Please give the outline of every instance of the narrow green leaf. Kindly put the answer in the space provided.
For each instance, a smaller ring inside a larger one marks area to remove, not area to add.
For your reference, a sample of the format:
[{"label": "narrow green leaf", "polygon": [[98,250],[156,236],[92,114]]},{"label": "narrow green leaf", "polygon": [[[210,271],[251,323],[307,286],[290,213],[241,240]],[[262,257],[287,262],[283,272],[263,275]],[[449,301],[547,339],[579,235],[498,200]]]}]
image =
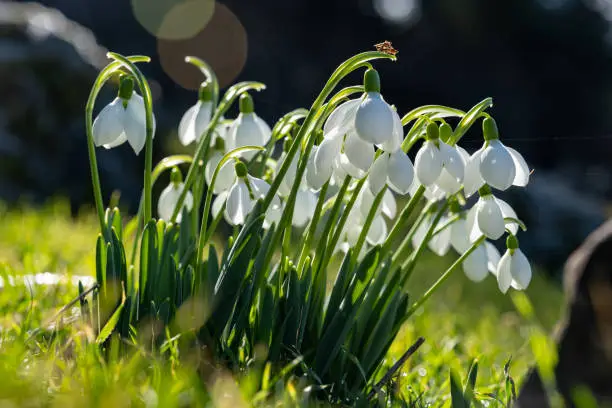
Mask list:
[{"label": "narrow green leaf", "polygon": [[119,321],[120,320],[125,303],[125,295],[123,295],[122,300],[102,329],[98,335],[96,339],[96,343],[99,344],[103,343],[113,332]]},{"label": "narrow green leaf", "polygon": [[464,387],[463,393],[465,401],[468,407],[469,407],[473,400],[476,383],[478,372],[478,360],[474,359],[472,363],[468,372],[467,380]]},{"label": "narrow green leaf", "polygon": [[469,406],[466,402],[463,394],[461,384],[461,380],[458,375],[452,370],[450,370],[449,377],[450,381],[451,401],[452,408],[469,408]]},{"label": "narrow green leaf", "polygon": [[481,115],[485,110],[493,106],[493,102],[492,98],[487,98],[482,101],[469,110],[463,117],[455,129],[453,133],[452,140],[448,143],[452,145],[458,142],[461,138],[474,123]]}]

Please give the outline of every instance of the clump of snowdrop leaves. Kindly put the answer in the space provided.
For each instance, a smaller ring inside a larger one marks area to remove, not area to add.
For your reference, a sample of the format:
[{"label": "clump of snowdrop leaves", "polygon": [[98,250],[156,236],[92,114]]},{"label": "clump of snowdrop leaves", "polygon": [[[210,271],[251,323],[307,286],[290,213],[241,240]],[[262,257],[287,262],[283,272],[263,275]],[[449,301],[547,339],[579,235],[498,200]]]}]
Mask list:
[{"label": "clump of snowdrop leaves", "polygon": [[[93,138],[95,146],[102,146],[109,149],[119,146],[127,141],[138,156],[145,145],[146,140],[145,109],[143,98],[134,91],[134,80],[129,76],[122,76],[120,79],[120,84],[118,95],[113,101],[103,108],[96,118],[93,124]],[[155,121],[152,126],[155,128]],[[152,131],[154,136],[155,130]]]}]

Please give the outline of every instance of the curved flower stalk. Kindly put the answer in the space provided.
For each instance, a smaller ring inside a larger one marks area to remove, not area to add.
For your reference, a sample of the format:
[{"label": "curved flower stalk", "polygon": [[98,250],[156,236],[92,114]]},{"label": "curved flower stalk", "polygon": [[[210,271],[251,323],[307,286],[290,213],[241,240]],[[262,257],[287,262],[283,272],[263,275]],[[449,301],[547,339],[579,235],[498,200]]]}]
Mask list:
[{"label": "curved flower stalk", "polygon": [[178,133],[179,140],[184,147],[194,142],[199,142],[202,136],[209,124],[212,117],[212,113],[214,108],[213,95],[213,85],[207,82],[201,84],[198,94],[198,101],[185,112],[179,124]]},{"label": "curved flower stalk", "polygon": [[521,154],[515,150],[503,144],[499,139],[499,134],[497,126],[493,118],[485,118],[482,125],[485,142],[483,146],[471,156],[466,168],[465,177],[465,192],[466,196],[470,196],[486,183],[490,186],[499,190],[505,190],[513,185],[523,187],[527,185],[529,181],[530,171],[528,166]]},{"label": "curved flower stalk", "polygon": [[355,178],[363,178],[370,168],[374,160],[375,147],[394,153],[399,148],[403,137],[401,121],[396,111],[384,101],[380,93],[380,79],[378,73],[373,69],[368,69],[364,75],[364,93],[361,98],[348,101],[338,106],[329,117],[324,126],[324,139],[317,149],[313,159],[313,175],[318,181],[314,187],[318,187],[331,178],[335,168]]},{"label": "curved flower stalk", "polygon": [[[119,146],[127,141],[137,155],[141,152],[145,145],[146,139],[146,112],[143,98],[134,91],[134,82],[132,78],[124,75],[120,79],[120,83],[118,95],[114,100],[103,108],[94,121],[93,126],[93,135],[95,146],[102,146],[109,149]],[[155,121],[153,116],[153,129],[155,129]],[[152,131],[154,136],[155,130]]]},{"label": "curved flower stalk", "polygon": [[[271,130],[267,123],[260,118],[254,111],[254,105],[252,97],[247,93],[243,93],[240,98],[239,103],[240,114],[231,125],[228,132],[226,142],[228,151],[245,146],[265,146],[271,138]],[[242,157],[249,161],[256,153],[252,151],[247,151],[242,153]]]},{"label": "curved flower stalk", "polygon": [[531,267],[527,258],[519,248],[518,240],[514,234],[510,234],[506,241],[507,250],[499,261],[495,274],[496,274],[499,288],[502,293],[506,293],[511,286],[516,290],[523,290],[527,288],[531,280],[532,274]]},{"label": "curved flower stalk", "polygon": [[[167,187],[162,191],[158,200],[158,213],[160,218],[166,221],[169,221],[176,206],[180,195],[185,187],[185,186],[182,180],[182,174],[178,168],[174,167],[171,173],[171,181]],[[177,223],[180,223],[182,217],[183,209],[191,211],[193,207],[193,197],[192,192],[188,191],[181,210],[176,220]]]}]

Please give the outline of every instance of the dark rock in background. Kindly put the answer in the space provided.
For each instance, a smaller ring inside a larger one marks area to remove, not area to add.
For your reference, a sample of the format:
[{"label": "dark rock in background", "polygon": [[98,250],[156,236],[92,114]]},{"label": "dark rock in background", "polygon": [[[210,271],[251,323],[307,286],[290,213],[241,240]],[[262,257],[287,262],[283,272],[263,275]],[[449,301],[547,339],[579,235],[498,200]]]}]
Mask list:
[{"label": "dark rock in background", "polygon": [[[156,0],[155,4],[144,0],[43,0],[44,5],[57,8],[63,15],[32,3],[0,2],[0,198],[11,201],[25,195],[39,202],[52,195],[69,195],[75,207],[92,201],[82,109],[99,68],[106,63],[105,48],[125,54],[149,54],[153,61],[140,67],[152,82],[158,126],[155,146],[157,158],[173,149],[171,134],[185,109],[194,103],[195,93],[182,87],[198,85],[191,67],[182,64],[183,52],[201,53],[227,81],[261,80],[269,89],[255,95],[256,111],[270,123],[295,107],[309,107],[334,68],[344,59],[387,39],[400,51],[398,63],[379,62],[384,96],[404,113],[419,105],[435,103],[467,109],[488,95],[495,99],[493,114],[499,122],[504,142],[522,152],[536,172],[526,192],[510,192],[508,198],[531,229],[521,239],[530,258],[554,267],[604,218],[604,204],[612,194],[610,154],[612,147],[612,48],[609,41],[610,24],[601,10],[594,9],[593,2],[574,0],[522,0],[495,3],[485,0],[359,0],[225,1],[217,4],[207,27],[190,41],[158,40],[134,14],[135,4],[158,8],[179,0]],[[142,159],[123,147],[109,151],[97,149],[105,198],[115,189],[122,190],[122,202],[134,210],[141,186]],[[461,142],[471,152],[482,144],[478,125]],[[98,109],[115,95],[109,86],[100,99]],[[405,18],[396,18],[401,8],[412,7]],[[355,74],[346,84],[362,80]]]}]

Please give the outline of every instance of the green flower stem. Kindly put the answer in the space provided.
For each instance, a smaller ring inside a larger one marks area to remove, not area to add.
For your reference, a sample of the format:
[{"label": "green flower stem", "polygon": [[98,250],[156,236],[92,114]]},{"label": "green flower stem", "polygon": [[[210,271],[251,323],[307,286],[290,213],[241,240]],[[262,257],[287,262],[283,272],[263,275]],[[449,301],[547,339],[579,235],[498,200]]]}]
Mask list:
[{"label": "green flower stem", "polygon": [[331,231],[335,223],[341,208],[344,196],[346,193],[351,180],[351,176],[346,176],[342,185],[336,196],[334,203],[323,231],[322,233],[314,255],[314,260],[316,267],[312,270],[317,271],[322,263],[325,255],[326,246],[331,252],[335,248],[328,248],[328,242],[326,238],[330,236]]},{"label": "green flower stem", "polygon": [[199,69],[202,72],[208,82],[209,81],[212,85],[212,96],[213,108],[214,110],[217,106],[219,98],[219,85],[217,77],[214,71],[211,66],[204,61],[196,57],[192,56],[185,57],[185,62],[193,65]]},{"label": "green flower stem", "polygon": [[412,239],[414,235],[420,226],[427,216],[429,211],[433,204],[432,202],[429,202],[421,211],[406,236],[402,241],[395,251],[392,257],[392,265],[394,265],[401,259],[405,259],[407,252],[411,245]]},{"label": "green flower stem", "polygon": [[[85,110],[86,131],[91,175],[95,203],[101,231],[105,237],[105,232],[104,209],[96,155],[95,150],[95,146],[93,138],[93,109],[98,95],[105,82],[109,80],[112,75],[119,71],[122,64],[117,61],[113,61],[102,69],[95,81],[89,95]],[[144,56],[131,56],[127,59],[133,62],[149,62],[151,58]]]},{"label": "green flower stem", "polygon": [[469,249],[454,262],[442,275],[424,294],[421,298],[414,302],[408,311],[406,315],[407,317],[411,315],[429,299],[435,292],[451,275],[466,258],[483,243],[486,237],[483,235],[476,240]]},{"label": "green flower stem", "polygon": [[437,235],[442,232],[456,222],[461,219],[461,215],[455,215],[455,216],[446,221],[445,223],[435,230],[432,236],[433,237]]},{"label": "green flower stem", "polygon": [[326,248],[324,248],[325,254],[322,265],[318,265],[321,270],[327,267],[336,247],[338,243],[352,209],[366,180],[366,177],[364,177],[358,181],[354,188],[350,199],[344,209],[341,218],[336,226],[330,242],[328,243]]},{"label": "green flower stem", "polygon": [[310,223],[307,231],[301,244],[301,252],[299,257],[297,269],[300,275],[301,276],[308,253],[309,253],[312,242],[316,233],[316,230],[322,211],[323,204],[325,201],[326,194],[329,186],[329,180],[321,188],[315,209],[313,217]]},{"label": "green flower stem", "polygon": [[382,247],[381,252],[381,259],[385,259],[393,244],[399,237],[402,233],[404,223],[407,221],[411,214],[413,212],[425,191],[425,186],[420,186],[415,193],[411,198],[408,204],[404,208],[397,219],[390,232]]},{"label": "green flower stem", "polygon": [[354,248],[354,252],[355,256],[352,260],[354,262],[359,256],[361,250],[365,242],[368,233],[372,223],[376,215],[377,210],[381,203],[386,190],[386,186],[377,194],[369,211],[360,234],[357,242]]},{"label": "green flower stem", "polygon": [[127,58],[119,54],[110,52],[106,55],[114,59],[122,64],[124,68],[128,69],[135,78],[143,97],[145,110],[145,123],[146,131],[145,154],[144,185],[144,219],[148,221],[152,218],[152,181],[151,183],[153,145],[152,147],[153,133],[153,122],[152,99],[150,88],[146,79],[140,70],[136,66],[136,65]]},{"label": "green flower stem", "polygon": [[424,238],[417,249],[414,251],[408,261],[402,267],[404,275],[402,279],[401,287],[407,283],[413,272],[419,257],[423,252],[428,243],[431,239],[436,229],[439,222],[446,211],[448,207],[448,201],[446,201],[438,211],[429,228]]},{"label": "green flower stem", "polygon": [[193,164],[204,160],[210,146],[210,140],[221,117],[229,108],[235,99],[242,93],[251,89],[260,90],[265,89],[265,85],[257,82],[241,82],[231,87],[225,94],[222,100],[219,104],[212,117],[210,122],[199,141],[195,152],[192,165],[189,167],[188,172],[185,178],[185,187],[178,198],[176,206],[170,221],[174,223],[184,202],[187,193],[196,179],[196,174],[199,167]]},{"label": "green flower stem", "polygon": [[[269,191],[264,200],[263,207],[264,213],[269,206],[280,185],[280,183],[288,170],[290,164],[294,157],[298,151],[303,139],[308,135],[314,136],[314,123],[319,111],[330,94],[343,78],[356,69],[366,66],[367,61],[380,58],[385,58],[395,60],[395,56],[381,52],[372,51],[359,54],[349,59],[340,65],[334,72],[312,105],[297,134],[287,154],[287,158],[281,167]],[[301,181],[301,176],[295,178]]]}]

